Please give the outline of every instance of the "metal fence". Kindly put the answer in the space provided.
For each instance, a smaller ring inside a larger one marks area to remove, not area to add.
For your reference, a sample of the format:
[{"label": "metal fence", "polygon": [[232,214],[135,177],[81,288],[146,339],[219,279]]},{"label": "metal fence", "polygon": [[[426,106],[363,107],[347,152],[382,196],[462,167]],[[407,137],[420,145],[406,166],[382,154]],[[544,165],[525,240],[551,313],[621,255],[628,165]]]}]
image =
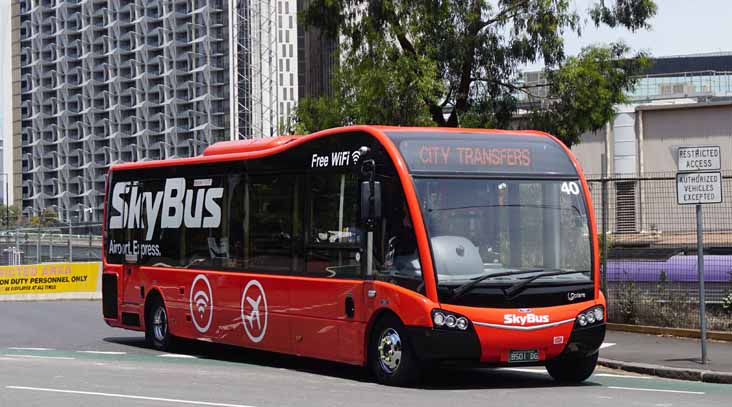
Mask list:
[{"label": "metal fence", "polygon": [[[603,285],[608,301],[608,321],[613,322],[688,328],[698,328],[700,324],[695,211],[694,205],[677,205],[675,173],[646,174],[642,177],[588,177],[601,242],[602,274]],[[707,327],[714,330],[732,330],[732,173],[723,171],[723,204],[704,205],[703,213],[706,313]]]},{"label": "metal fence", "polygon": [[83,261],[100,261],[102,244],[101,235],[101,224],[95,223],[83,223],[79,224],[32,225],[5,229],[0,230],[0,265],[15,265],[54,262]]}]

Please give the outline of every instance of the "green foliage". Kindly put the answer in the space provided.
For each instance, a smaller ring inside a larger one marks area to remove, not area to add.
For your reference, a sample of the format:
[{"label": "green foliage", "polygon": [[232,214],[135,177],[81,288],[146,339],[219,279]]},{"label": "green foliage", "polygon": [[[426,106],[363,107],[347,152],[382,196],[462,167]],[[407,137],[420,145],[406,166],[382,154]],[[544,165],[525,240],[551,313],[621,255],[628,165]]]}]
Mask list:
[{"label": "green foliage", "polygon": [[570,57],[561,68],[547,72],[550,85],[549,92],[554,97],[549,108],[535,110],[528,116],[529,127],[541,129],[560,136],[566,144],[571,145],[579,141],[578,137],[585,131],[599,129],[614,116],[613,105],[627,102],[624,92],[636,84],[636,75],[649,65],[648,57],[642,53],[633,58],[625,59],[629,49],[624,44],[613,44],[606,48],[586,48],[576,57]]},{"label": "green foliage", "polygon": [[[621,44],[587,48],[579,56],[567,58],[564,53],[563,35],[567,32],[581,33],[581,16],[569,0],[313,0],[303,14],[303,22],[316,26],[329,35],[345,39],[340,54],[341,65],[334,79],[333,94],[325,98],[302,101],[295,115],[293,131],[304,133],[330,127],[359,123],[373,123],[399,125],[433,125],[457,127],[528,127],[551,131],[568,144],[576,143],[581,132],[599,129],[612,115],[612,105],[626,101],[622,93],[633,85],[633,78],[648,61],[643,53],[631,57],[629,48]],[[657,11],[653,0],[598,0],[586,13],[594,23],[637,30],[648,27],[648,21]],[[527,64],[544,61],[548,80],[548,96],[531,98],[537,103],[519,108],[515,95],[519,93],[535,94],[535,90],[521,85],[521,71]]]},{"label": "green foliage", "polygon": [[722,301],[722,309],[728,314],[732,314],[732,291],[727,291],[725,296]]},{"label": "green foliage", "polygon": [[21,213],[15,205],[10,205],[8,206],[4,205],[0,205],[0,226],[5,227],[12,227],[20,223]]},{"label": "green foliage", "polygon": [[41,214],[41,216],[32,216],[29,223],[34,226],[48,226],[58,221],[58,215],[53,209],[49,208],[45,208]]},{"label": "green foliage", "polygon": [[640,296],[640,292],[636,287],[634,282],[630,281],[623,281],[621,284],[617,297],[615,306],[618,308],[622,323],[634,324],[638,323],[638,306],[637,301]]}]

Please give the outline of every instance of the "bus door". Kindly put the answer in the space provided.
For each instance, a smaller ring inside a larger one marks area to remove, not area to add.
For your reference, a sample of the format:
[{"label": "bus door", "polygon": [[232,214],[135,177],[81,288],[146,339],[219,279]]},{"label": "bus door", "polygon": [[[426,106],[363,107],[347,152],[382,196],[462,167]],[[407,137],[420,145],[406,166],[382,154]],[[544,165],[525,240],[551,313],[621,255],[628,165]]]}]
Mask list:
[{"label": "bus door", "polygon": [[144,289],[141,285],[140,267],[137,261],[137,255],[127,255],[125,258],[125,262],[123,265],[123,274],[122,279],[123,283],[122,302],[124,304],[139,305],[144,301]]},{"label": "bus door", "polygon": [[290,298],[293,315],[292,324],[295,352],[302,355],[340,360],[347,362],[357,362],[359,357],[354,351],[362,341],[365,315],[363,304],[363,262],[362,243],[363,235],[359,220],[359,180],[356,173],[319,172],[310,174],[306,179],[305,254],[304,276],[293,282]]}]

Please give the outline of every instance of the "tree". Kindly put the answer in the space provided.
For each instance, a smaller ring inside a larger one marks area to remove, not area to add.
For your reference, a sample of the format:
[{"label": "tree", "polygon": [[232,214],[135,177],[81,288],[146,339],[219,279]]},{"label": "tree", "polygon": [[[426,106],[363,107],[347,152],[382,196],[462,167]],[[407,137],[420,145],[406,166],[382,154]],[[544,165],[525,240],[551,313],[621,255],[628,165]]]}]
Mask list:
[{"label": "tree", "polygon": [[[318,27],[327,35],[342,37],[341,62],[333,81],[333,95],[317,99],[304,99],[296,111],[296,129],[301,132],[315,131],[327,127],[357,123],[373,123],[403,125],[432,125],[456,127],[527,127],[551,131],[569,145],[575,143],[582,132],[601,128],[613,116],[612,105],[626,101],[624,92],[634,85],[635,78],[649,62],[643,53],[631,54],[631,50],[622,43],[586,48],[577,56],[565,57],[563,36],[566,31],[581,34],[582,15],[571,8],[573,1],[566,0],[314,0],[303,14],[304,23]],[[654,0],[597,0],[586,12],[586,17],[597,26],[624,27],[633,31],[648,28],[648,20],[657,12]],[[525,65],[541,61],[545,64],[546,96],[539,96],[537,89],[522,85],[521,75]],[[518,103],[517,94],[525,94],[532,103]]]},{"label": "tree", "polygon": [[51,208],[46,208],[42,211],[40,216],[33,215],[30,219],[30,224],[36,226],[48,226],[52,225],[58,221],[58,214]]},{"label": "tree", "polygon": [[17,225],[19,221],[21,215],[19,209],[14,205],[10,205],[8,206],[4,205],[0,205],[0,225],[3,227],[13,227]]}]

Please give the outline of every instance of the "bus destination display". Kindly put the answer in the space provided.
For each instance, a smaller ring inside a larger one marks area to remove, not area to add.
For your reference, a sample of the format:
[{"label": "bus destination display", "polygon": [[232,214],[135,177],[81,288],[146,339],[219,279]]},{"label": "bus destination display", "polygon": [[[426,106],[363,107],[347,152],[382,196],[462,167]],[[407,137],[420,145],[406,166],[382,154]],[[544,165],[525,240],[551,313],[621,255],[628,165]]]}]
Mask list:
[{"label": "bus destination display", "polygon": [[474,140],[405,140],[401,142],[399,147],[411,171],[424,172],[430,172],[453,171],[471,173],[479,172],[506,173],[534,173],[538,171],[546,171],[547,167],[552,166],[554,170],[560,168],[564,172],[573,173],[574,169],[559,148],[543,142],[538,143],[520,139],[508,142],[504,136],[497,140],[490,139]]}]

